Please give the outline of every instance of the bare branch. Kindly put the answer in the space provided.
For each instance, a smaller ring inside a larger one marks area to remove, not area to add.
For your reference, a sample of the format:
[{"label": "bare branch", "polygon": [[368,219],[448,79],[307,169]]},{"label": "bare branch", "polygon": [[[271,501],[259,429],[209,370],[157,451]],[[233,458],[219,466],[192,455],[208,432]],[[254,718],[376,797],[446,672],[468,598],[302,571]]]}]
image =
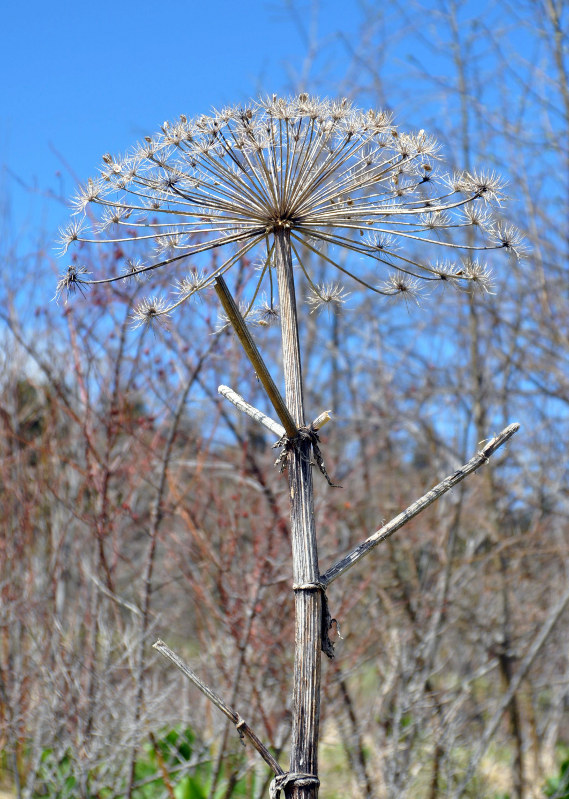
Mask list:
[{"label": "bare branch", "polygon": [[389,537],[413,518],[489,460],[489,457],[516,433],[519,428],[519,423],[513,423],[504,429],[501,433],[490,440],[483,449],[478,452],[464,465],[434,487],[422,497],[360,544],[347,555],[330,568],[320,577],[320,581],[327,586],[366,555],[376,546]]},{"label": "bare branch", "polygon": [[218,276],[215,283],[215,289],[226,314],[255,370],[255,371],[288,435],[293,438],[297,432],[297,428],[291,415],[261,356],[257,347],[233,298],[223,278]]},{"label": "bare branch", "polygon": [[[246,401],[242,396],[229,387],[221,384],[218,388],[218,393],[228,399],[232,404],[251,418],[264,426],[280,438],[286,434],[285,428]],[[312,429],[316,431],[320,429],[331,420],[331,410],[321,412],[310,425]]]},{"label": "bare branch", "polygon": [[569,603],[569,585],[559,601],[551,610],[541,629],[535,637],[528,649],[519,667],[493,716],[488,723],[481,737],[477,748],[472,756],[464,777],[455,791],[452,795],[452,799],[458,799],[464,792],[497,729],[502,717],[527,674],[531,666],[559,618]]},{"label": "bare branch", "polygon": [[284,775],[284,771],[270,752],[236,711],[227,705],[222,698],[211,689],[180,659],[178,655],[161,640],[157,640],[152,646],[167,658],[235,725],[241,738],[247,738],[276,775]]},{"label": "bare branch", "polygon": [[259,410],[245,401],[243,397],[229,387],[221,384],[218,388],[218,393],[226,398],[240,410],[253,419],[264,426],[270,431],[280,438],[286,433],[285,428],[277,422],[264,414]]}]

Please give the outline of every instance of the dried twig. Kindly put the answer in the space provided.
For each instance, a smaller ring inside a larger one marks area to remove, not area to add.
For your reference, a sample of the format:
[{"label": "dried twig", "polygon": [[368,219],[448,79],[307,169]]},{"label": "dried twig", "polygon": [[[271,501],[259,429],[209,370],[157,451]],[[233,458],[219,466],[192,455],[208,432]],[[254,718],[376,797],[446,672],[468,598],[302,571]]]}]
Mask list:
[{"label": "dried twig", "polygon": [[[280,438],[286,435],[285,428],[246,401],[242,396],[229,387],[221,384],[218,388],[218,393],[228,399],[232,404],[251,418],[264,426]],[[309,427],[316,432],[331,420],[331,410],[326,410],[317,416]]]},{"label": "dried twig", "polygon": [[569,604],[569,587],[567,587],[557,604],[551,608],[547,618],[526,652],[511,682],[507,691],[502,698],[494,714],[487,724],[467,768],[463,778],[452,795],[452,799],[458,799],[462,796],[474,774],[476,769],[496,731],[504,713],[515,695],[537,656],[561,615]]},{"label": "dried twig", "polygon": [[180,659],[178,655],[161,640],[157,640],[152,646],[167,658],[235,725],[241,739],[247,738],[276,775],[284,775],[284,771],[270,752],[236,711],[226,704],[222,698],[211,689]]},{"label": "dried twig", "polygon": [[218,393],[222,395],[240,410],[266,428],[280,438],[286,434],[285,428],[280,424],[272,419],[250,404],[245,401],[242,396],[229,387],[221,384],[218,388]]},{"label": "dried twig", "polygon": [[223,278],[218,276],[215,282],[215,289],[226,314],[255,370],[256,374],[263,386],[277,414],[285,429],[288,436],[296,435],[297,428],[291,415],[261,356],[257,347],[233,298]]},{"label": "dried twig", "polygon": [[489,457],[516,433],[519,428],[519,423],[513,423],[492,439],[464,465],[434,487],[422,497],[397,516],[374,533],[320,576],[320,581],[327,586],[345,572],[366,555],[376,546],[389,537],[413,518],[489,460]]}]

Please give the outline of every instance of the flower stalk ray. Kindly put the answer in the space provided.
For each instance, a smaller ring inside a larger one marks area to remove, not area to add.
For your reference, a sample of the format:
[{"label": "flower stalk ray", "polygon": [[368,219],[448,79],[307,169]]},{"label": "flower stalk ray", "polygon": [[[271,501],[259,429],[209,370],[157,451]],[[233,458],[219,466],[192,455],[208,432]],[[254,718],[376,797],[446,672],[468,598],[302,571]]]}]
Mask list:
[{"label": "flower stalk ray", "polygon": [[[289,230],[297,244],[295,254],[307,275],[309,271],[300,259],[304,253],[318,253],[324,261],[365,287],[388,297],[418,286],[421,280],[442,280],[465,288],[469,283],[488,290],[488,269],[472,267],[468,253],[503,249],[517,258],[525,250],[518,231],[493,214],[503,201],[503,183],[492,173],[439,174],[439,145],[426,133],[400,133],[393,125],[391,116],[381,111],[355,109],[347,100],[331,101],[300,94],[287,100],[273,96],[244,107],[229,108],[192,120],[182,115],[174,124],[165,123],[157,136],[145,138],[129,155],[117,158],[105,154],[100,176],[80,189],[74,200],[75,211],[97,221],[75,220],[61,233],[62,252],[77,243],[146,246],[145,260],[127,276],[172,266],[213,249],[229,247],[233,253],[195,288],[208,288],[240,258],[266,241],[267,259],[259,283],[273,268],[270,238],[280,230]],[[368,258],[386,273],[376,277],[363,270],[357,257],[344,267],[339,267],[332,251],[340,248]],[[439,247],[462,255],[456,265],[442,267],[431,252]],[[76,287],[77,263],[73,263],[58,284],[58,295]],[[167,315],[196,292],[189,290],[154,311]],[[125,275],[88,279],[82,273],[81,286],[124,279]]]}]

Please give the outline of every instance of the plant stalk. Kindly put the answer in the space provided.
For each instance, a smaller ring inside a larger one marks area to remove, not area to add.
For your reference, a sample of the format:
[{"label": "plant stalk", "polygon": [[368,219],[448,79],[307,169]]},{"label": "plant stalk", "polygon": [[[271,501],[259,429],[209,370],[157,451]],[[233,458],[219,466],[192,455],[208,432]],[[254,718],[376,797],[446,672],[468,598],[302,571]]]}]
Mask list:
[{"label": "plant stalk", "polygon": [[[295,594],[295,651],[293,685],[293,720],[291,744],[290,769],[292,773],[318,774],[318,748],[320,704],[321,637],[321,595],[319,590],[296,589]],[[293,570],[293,585],[317,584],[319,578],[318,559],[313,506],[313,487],[310,460],[310,442],[306,441],[291,449],[288,462]],[[281,322],[286,405],[297,427],[304,426],[303,389],[290,235],[288,229],[280,228],[275,231],[275,249],[274,256],[277,274]],[[286,794],[294,799],[317,799],[318,785],[305,785],[292,783]]]}]

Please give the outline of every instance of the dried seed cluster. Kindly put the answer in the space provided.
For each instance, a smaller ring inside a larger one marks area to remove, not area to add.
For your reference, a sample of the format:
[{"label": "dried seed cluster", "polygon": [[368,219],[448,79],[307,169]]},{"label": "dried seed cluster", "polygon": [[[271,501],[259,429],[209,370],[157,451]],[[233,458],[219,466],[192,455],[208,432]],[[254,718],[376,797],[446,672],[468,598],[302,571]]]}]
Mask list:
[{"label": "dried seed cluster", "polygon": [[[100,176],[81,188],[74,200],[75,214],[83,214],[89,206],[89,218],[99,219],[95,224],[74,220],[61,236],[63,253],[75,242],[112,243],[138,242],[143,260],[128,261],[123,277],[139,277],[218,247],[227,247],[227,258],[208,275],[195,271],[176,284],[171,302],[146,300],[135,312],[135,322],[155,321],[209,285],[243,256],[258,247],[263,247],[259,286],[271,266],[274,246],[272,234],[279,229],[288,229],[294,256],[305,272],[311,289],[310,304],[314,309],[319,303],[337,305],[346,296],[339,285],[316,286],[302,260],[303,253],[315,251],[328,263],[372,291],[389,296],[415,297],[427,280],[489,289],[489,271],[472,256],[484,250],[504,249],[517,258],[524,248],[519,232],[493,215],[502,198],[502,181],[492,173],[438,174],[438,144],[422,130],[413,134],[399,133],[386,112],[358,110],[347,101],[322,100],[302,94],[287,100],[273,96],[244,107],[229,108],[192,120],[182,116],[174,124],[164,123],[158,136],[148,137],[123,158],[104,155]],[[358,273],[357,259],[349,266],[338,264],[338,247],[372,258],[382,268],[378,282]],[[89,280],[84,268],[74,265],[60,278],[58,292],[117,279]],[[458,253],[457,262],[432,258],[435,247]]]}]

